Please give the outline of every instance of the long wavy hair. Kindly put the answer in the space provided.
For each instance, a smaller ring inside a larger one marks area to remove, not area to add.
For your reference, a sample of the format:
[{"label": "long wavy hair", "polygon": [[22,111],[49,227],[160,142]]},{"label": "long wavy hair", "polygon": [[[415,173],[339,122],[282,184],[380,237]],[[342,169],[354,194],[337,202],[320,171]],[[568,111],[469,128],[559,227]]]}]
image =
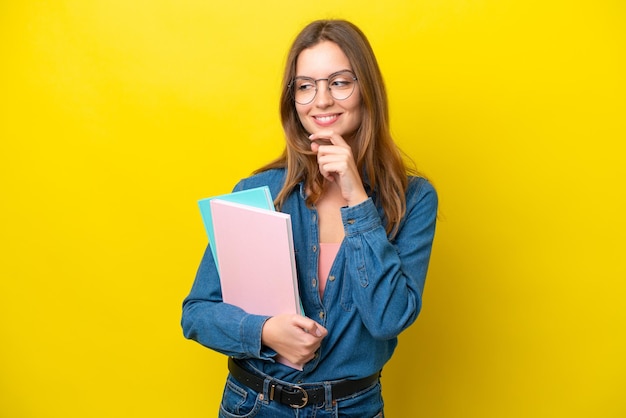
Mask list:
[{"label": "long wavy hair", "polygon": [[357,167],[369,187],[368,192],[383,209],[387,234],[393,237],[406,210],[405,194],[408,181],[407,175],[410,171],[405,164],[402,153],[395,144],[391,136],[389,126],[388,100],[381,72],[370,44],[363,32],[353,24],[344,20],[319,20],[311,23],[304,28],[295,39],[287,56],[280,101],[280,112],[282,124],[286,137],[286,145],[282,154],[275,160],[257,170],[256,173],[275,168],[286,168],[286,180],[275,201],[276,208],[280,208],[296,185],[303,181],[308,191],[307,204],[312,206],[321,196],[324,179],[319,171],[316,155],[311,151],[308,136],[298,117],[292,92],[289,86],[295,76],[297,59],[302,51],[312,47],[323,41],[335,42],[342,50],[350,61],[360,89],[362,121],[351,144]]}]

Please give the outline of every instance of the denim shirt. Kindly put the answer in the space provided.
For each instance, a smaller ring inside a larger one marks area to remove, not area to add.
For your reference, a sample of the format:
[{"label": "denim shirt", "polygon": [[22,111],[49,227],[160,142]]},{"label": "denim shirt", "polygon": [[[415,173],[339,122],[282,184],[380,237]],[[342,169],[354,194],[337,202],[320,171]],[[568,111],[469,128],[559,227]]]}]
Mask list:
[{"label": "denim shirt", "polygon": [[[345,235],[330,272],[323,297],[320,297],[318,275],[319,239],[318,216],[315,208],[306,205],[304,185],[294,188],[280,210],[291,215],[300,297],[306,315],[329,330],[317,354],[300,372],[274,361],[275,351],[261,344],[262,327],[269,317],[249,314],[237,307],[222,302],[219,278],[211,252],[207,247],[190,292],[183,302],[182,326],[185,337],[226,355],[246,360],[248,366],[284,381],[295,383],[363,378],[381,370],[396,348],[398,335],[416,320],[421,308],[424,285],[434,236],[438,201],[434,188],[422,177],[410,177],[406,198],[406,213],[393,240],[389,240],[382,220],[382,208],[375,206],[375,195],[359,205],[340,208]],[[272,169],[242,180],[235,187],[235,191],[267,185],[275,198],[284,183],[285,169]]]}]

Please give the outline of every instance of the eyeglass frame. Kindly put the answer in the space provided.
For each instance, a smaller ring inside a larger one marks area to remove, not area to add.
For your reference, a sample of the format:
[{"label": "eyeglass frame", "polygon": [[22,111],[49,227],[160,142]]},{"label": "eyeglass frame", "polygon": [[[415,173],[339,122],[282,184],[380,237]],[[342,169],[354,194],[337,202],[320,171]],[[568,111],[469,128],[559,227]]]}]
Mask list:
[{"label": "eyeglass frame", "polygon": [[[355,86],[353,86],[352,90],[349,95],[342,99],[337,98],[332,94],[332,90],[329,83],[330,79],[340,74],[347,73],[350,75],[353,82],[357,82],[359,80],[354,73],[350,70],[343,70],[330,74],[327,78],[313,79],[312,77],[302,76],[297,76],[292,79],[288,85],[288,88],[292,97],[297,104],[303,105],[307,105],[313,102],[317,96],[318,90],[318,81],[326,81],[328,84],[327,88],[330,92],[331,97],[336,100],[345,100],[352,96],[355,90]],[[303,103],[299,102],[295,99],[296,94],[294,90],[296,80],[310,80],[315,86],[315,92],[310,101]]]}]

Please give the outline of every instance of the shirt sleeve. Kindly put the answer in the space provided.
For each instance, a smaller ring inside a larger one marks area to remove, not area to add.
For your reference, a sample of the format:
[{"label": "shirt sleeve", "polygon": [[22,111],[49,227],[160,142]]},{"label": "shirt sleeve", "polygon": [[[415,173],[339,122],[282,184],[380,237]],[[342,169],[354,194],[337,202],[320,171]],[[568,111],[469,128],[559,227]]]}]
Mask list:
[{"label": "shirt sleeve", "polygon": [[373,337],[381,340],[392,339],[414,322],[421,309],[423,291],[434,237],[438,202],[437,194],[432,186],[424,179],[412,179],[407,194],[407,209],[393,242],[389,240],[377,209],[371,198],[356,206],[342,208],[342,216],[345,232],[345,238],[350,254],[347,258],[348,268],[347,280],[351,280],[352,296],[364,324]]}]

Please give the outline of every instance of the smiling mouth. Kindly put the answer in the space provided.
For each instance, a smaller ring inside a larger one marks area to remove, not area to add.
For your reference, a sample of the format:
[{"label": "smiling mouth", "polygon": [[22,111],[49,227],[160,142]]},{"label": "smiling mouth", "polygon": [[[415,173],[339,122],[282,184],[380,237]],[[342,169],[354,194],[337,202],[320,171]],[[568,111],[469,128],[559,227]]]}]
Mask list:
[{"label": "smiling mouth", "polygon": [[314,119],[319,122],[325,124],[333,122],[339,117],[339,114],[333,114],[331,115],[325,115],[313,116]]}]

